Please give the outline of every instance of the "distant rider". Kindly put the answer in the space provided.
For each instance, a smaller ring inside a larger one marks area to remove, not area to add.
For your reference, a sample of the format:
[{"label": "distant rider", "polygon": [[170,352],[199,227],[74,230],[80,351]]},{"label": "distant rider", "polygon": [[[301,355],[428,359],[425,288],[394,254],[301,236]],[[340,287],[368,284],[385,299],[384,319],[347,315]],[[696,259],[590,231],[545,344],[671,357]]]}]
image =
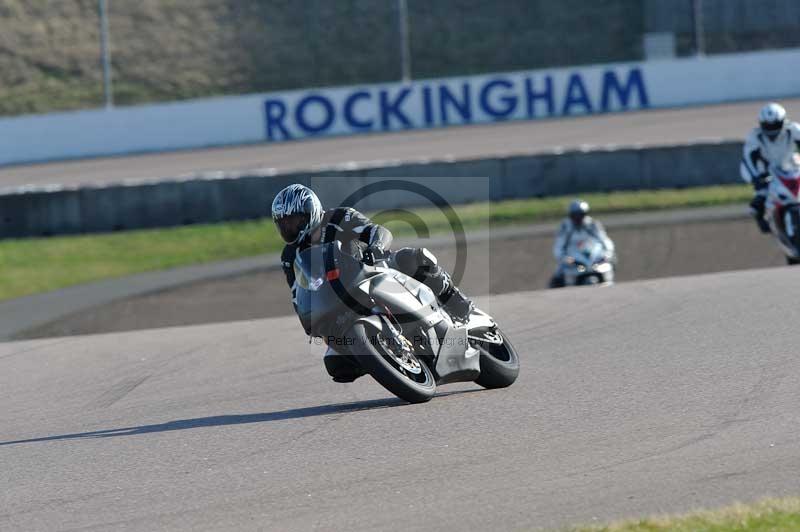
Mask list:
[{"label": "distant rider", "polygon": [[576,199],[569,204],[568,211],[568,217],[562,221],[553,248],[553,253],[558,265],[558,269],[550,282],[550,288],[562,288],[565,283],[562,265],[568,249],[573,239],[591,237],[601,242],[605,250],[606,259],[613,263],[616,259],[614,243],[608,236],[601,223],[588,216],[590,208],[586,201]]},{"label": "distant rider", "polygon": [[[309,188],[300,184],[293,184],[279,191],[272,204],[272,217],[282,238],[286,243],[281,256],[282,267],[291,290],[294,304],[295,286],[294,261],[297,253],[315,244],[339,241],[344,251],[369,264],[380,258],[387,257],[391,267],[422,282],[432,290],[447,311],[457,320],[467,321],[474,307],[473,303],[455,286],[449,273],[439,265],[435,256],[425,248],[404,248],[388,253],[393,238],[391,232],[384,227],[373,223],[364,215],[354,209],[341,207],[325,211],[315,193]],[[328,372],[336,382],[351,382],[363,374],[361,369],[329,348],[325,355],[324,362]]]},{"label": "distant rider", "polygon": [[771,178],[770,169],[773,166],[779,167],[790,164],[796,150],[800,150],[800,125],[786,119],[786,110],[777,103],[767,103],[759,113],[759,126],[751,130],[745,141],[742,161],[740,165],[740,173],[743,179],[753,185],[755,196],[750,204],[751,212],[755,219],[760,230],[765,233],[770,232],[769,225],[764,217],[769,182]]}]

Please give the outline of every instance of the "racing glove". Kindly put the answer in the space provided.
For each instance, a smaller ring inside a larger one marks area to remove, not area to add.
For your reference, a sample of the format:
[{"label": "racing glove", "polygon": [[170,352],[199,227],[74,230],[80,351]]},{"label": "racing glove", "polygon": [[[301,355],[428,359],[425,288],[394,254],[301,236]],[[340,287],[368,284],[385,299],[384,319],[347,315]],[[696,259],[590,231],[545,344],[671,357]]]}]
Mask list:
[{"label": "racing glove", "polygon": [[753,178],[752,182],[753,186],[756,191],[762,190],[768,187],[770,180],[770,176],[768,172],[764,172]]},{"label": "racing glove", "polygon": [[376,262],[380,261],[385,259],[387,254],[380,246],[372,245],[365,248],[362,254],[362,262],[370,266],[374,266]]}]

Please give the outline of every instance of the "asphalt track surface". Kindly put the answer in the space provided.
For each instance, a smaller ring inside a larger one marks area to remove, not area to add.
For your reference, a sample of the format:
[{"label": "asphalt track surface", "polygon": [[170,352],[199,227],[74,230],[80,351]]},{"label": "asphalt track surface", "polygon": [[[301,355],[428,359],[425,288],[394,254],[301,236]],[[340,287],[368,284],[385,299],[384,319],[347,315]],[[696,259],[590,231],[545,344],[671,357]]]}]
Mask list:
[{"label": "asphalt track surface", "polygon": [[0,529],[7,530],[455,530],[506,530],[550,527],[753,500],[765,496],[797,495],[800,485],[800,449],[797,428],[800,418],[800,370],[792,324],[797,316],[797,269],[782,268],[620,284],[612,289],[571,289],[495,296],[480,303],[496,316],[520,352],[523,368],[518,382],[507,390],[483,391],[471,384],[445,386],[431,403],[411,406],[393,398],[368,377],[346,386],[330,382],[321,366],[319,346],[309,345],[291,318],[0,344],[0,466],[4,487],[0,495]]},{"label": "asphalt track surface", "polygon": [[[188,284],[77,310],[46,323],[22,329],[11,337],[21,339],[112,332],[281,316],[293,313],[287,286],[282,272],[264,263],[264,270]],[[608,217],[610,236],[615,240],[619,255],[618,281],[625,281],[784,265],[785,260],[772,237],[760,234],[750,218],[711,219],[712,214],[731,216],[739,209],[697,211],[699,216],[708,215],[709,219],[689,220],[691,211],[676,212],[675,216],[680,222],[669,222],[670,213],[653,213],[652,220],[636,222],[641,215],[620,215]],[[555,266],[551,251],[556,224],[542,224],[504,235],[498,231],[490,233],[491,240],[474,242],[468,244],[468,264],[460,285],[470,295],[500,294],[546,288]],[[452,245],[431,245],[422,240],[414,243],[430,247],[449,271],[454,271],[457,253]],[[31,307],[31,318],[37,318],[44,300]],[[652,223],[663,215],[662,223]]]},{"label": "asphalt track surface", "polygon": [[[61,162],[0,168],[0,188],[17,186],[58,184],[71,185],[119,182],[128,179],[145,179],[183,176],[200,172],[237,171],[272,168],[279,171],[302,170],[351,162],[363,163],[396,160],[435,158],[472,158],[547,151],[615,145],[665,145],[694,141],[717,141],[723,139],[743,139],[748,130],[754,127],[758,111],[764,102],[759,101],[681,109],[658,110],[554,120],[523,121],[385,134],[376,134],[273,144],[267,144]],[[800,116],[800,99],[781,100],[791,116]]]}]

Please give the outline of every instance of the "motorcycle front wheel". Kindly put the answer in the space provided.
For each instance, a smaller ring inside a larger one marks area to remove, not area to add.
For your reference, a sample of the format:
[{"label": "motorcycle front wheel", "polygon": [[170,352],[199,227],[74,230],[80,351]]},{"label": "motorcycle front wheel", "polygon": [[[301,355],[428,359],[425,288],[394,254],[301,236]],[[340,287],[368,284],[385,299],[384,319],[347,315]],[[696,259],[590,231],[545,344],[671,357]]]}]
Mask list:
[{"label": "motorcycle front wheel", "polygon": [[502,344],[471,340],[470,342],[480,353],[480,376],[474,381],[479,385],[487,389],[502,388],[507,387],[514,383],[518,376],[520,367],[519,358],[514,347],[498,328],[495,333],[498,339],[502,339]]},{"label": "motorcycle front wheel", "polygon": [[576,285],[583,286],[596,285],[601,283],[601,279],[595,274],[587,275],[579,279]]},{"label": "motorcycle front wheel", "polygon": [[356,347],[354,354],[357,361],[378,383],[398,397],[411,403],[421,403],[429,401],[435,395],[436,383],[433,374],[424,361],[420,360],[414,352],[413,347],[407,339],[401,335],[390,337],[370,324],[356,323],[350,330],[348,337],[352,338]]}]

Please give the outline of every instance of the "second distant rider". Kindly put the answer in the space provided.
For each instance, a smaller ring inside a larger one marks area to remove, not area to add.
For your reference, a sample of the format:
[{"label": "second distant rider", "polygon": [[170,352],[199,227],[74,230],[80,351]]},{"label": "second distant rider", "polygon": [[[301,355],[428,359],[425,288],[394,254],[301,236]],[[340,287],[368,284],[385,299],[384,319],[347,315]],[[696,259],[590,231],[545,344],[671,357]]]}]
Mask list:
[{"label": "second distant rider", "polygon": [[568,217],[562,221],[553,248],[553,253],[558,265],[558,269],[550,282],[550,288],[559,288],[564,287],[565,283],[562,267],[563,261],[573,239],[591,237],[601,242],[605,250],[606,258],[609,262],[615,262],[615,247],[613,242],[608,236],[602,224],[589,216],[589,204],[585,201],[577,199],[570,203],[568,210]]}]

